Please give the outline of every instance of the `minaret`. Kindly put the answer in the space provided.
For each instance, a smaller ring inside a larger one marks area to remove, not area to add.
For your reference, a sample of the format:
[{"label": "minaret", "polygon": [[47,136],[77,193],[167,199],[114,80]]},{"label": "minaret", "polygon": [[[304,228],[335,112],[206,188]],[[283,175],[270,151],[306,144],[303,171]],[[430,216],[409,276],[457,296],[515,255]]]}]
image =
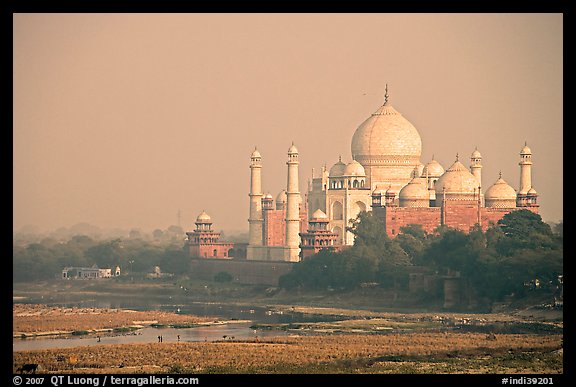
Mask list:
[{"label": "minaret", "polygon": [[249,231],[249,243],[247,249],[247,259],[261,259],[260,252],[256,246],[262,246],[263,228],[263,224],[262,205],[261,201],[262,197],[261,171],[262,167],[261,162],[261,156],[256,147],[251,156],[251,161],[250,165],[251,175],[250,194],[249,192],[250,202]]},{"label": "minaret", "polygon": [[482,157],[479,151],[478,151],[476,147],[475,149],[471,156],[471,161],[470,168],[471,172],[476,178],[480,187],[482,186],[481,177],[482,164],[481,166]]},{"label": "minaret", "polygon": [[478,151],[476,147],[471,156],[470,170],[472,174],[478,182],[478,201],[480,206],[484,205],[483,204],[483,196],[481,188],[482,186],[482,182],[481,173],[482,167],[481,160],[482,162],[482,157],[479,151]]},{"label": "minaret", "polygon": [[532,159],[531,161],[532,154],[531,150],[525,141],[525,146],[521,149],[520,155],[521,159],[519,163],[520,169],[520,185],[517,197],[517,207],[532,207],[537,208],[537,194],[532,186],[531,173]]},{"label": "minaret", "polygon": [[527,194],[532,186],[531,177],[531,169],[532,163],[531,159],[532,155],[531,149],[525,144],[520,153],[521,161],[519,162],[520,168],[520,182],[519,193]]},{"label": "minaret", "polygon": [[287,196],[286,213],[286,234],[285,245],[286,253],[284,259],[288,261],[296,262],[300,260],[299,255],[300,249],[299,247],[300,243],[299,230],[300,226],[299,207],[299,183],[298,172],[299,166],[298,155],[298,151],[293,142],[288,151],[287,172],[287,187],[286,192]]}]

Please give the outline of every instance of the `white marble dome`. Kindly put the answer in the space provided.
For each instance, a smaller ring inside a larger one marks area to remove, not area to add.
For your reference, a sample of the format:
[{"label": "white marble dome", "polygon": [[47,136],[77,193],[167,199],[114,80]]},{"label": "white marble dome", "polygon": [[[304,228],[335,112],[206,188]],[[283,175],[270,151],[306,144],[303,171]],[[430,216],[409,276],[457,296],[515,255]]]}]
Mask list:
[{"label": "white marble dome", "polygon": [[261,158],[261,155],[259,151],[255,148],[252,154],[251,153],[251,158]]},{"label": "white marble dome", "polygon": [[478,181],[460,161],[456,160],[454,164],[446,170],[446,171],[435,183],[435,189],[436,197],[442,199],[441,195],[446,194],[446,198],[457,199],[474,199],[474,198],[478,191]]},{"label": "white marble dome", "polygon": [[421,154],[422,144],[420,135],[414,126],[388,103],[385,103],[358,127],[353,136],[351,147],[353,158],[364,165],[368,162],[377,163],[396,162],[398,158],[410,160],[413,165],[417,164]]},{"label": "white marble dome", "polygon": [[421,177],[439,177],[443,175],[445,171],[441,164],[433,158],[431,161],[426,164],[422,172]]},{"label": "white marble dome", "polygon": [[531,150],[527,145],[526,143],[525,145],[522,149],[520,153],[522,155],[532,155],[532,151]]},{"label": "white marble dome", "polygon": [[517,195],[515,190],[500,176],[499,179],[491,186],[487,189],[484,195],[485,203],[485,207],[507,208],[516,207],[516,199]]},{"label": "white marble dome", "polygon": [[329,177],[342,177],[346,168],[346,164],[342,163],[341,159],[331,167],[329,173]]},{"label": "white marble dome", "polygon": [[365,177],[366,175],[364,167],[357,161],[356,160],[352,160],[349,164],[347,164],[344,170],[343,175],[346,176],[352,176]]},{"label": "white marble dome", "polygon": [[428,207],[430,198],[428,190],[426,184],[425,179],[415,177],[405,186],[401,189],[399,193],[400,207]]},{"label": "white marble dome", "polygon": [[287,201],[287,195],[286,190],[281,190],[276,197],[275,202],[276,200],[276,204],[284,203],[284,205]]}]

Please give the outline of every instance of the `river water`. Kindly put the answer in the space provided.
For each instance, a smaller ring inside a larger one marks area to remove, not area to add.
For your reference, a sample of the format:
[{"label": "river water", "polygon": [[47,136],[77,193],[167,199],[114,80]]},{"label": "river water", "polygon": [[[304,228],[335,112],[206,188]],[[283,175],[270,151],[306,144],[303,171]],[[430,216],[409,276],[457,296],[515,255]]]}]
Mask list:
[{"label": "river water", "polygon": [[79,300],[67,297],[47,299],[42,298],[32,299],[14,298],[14,302],[40,304],[51,306],[88,308],[109,308],[128,309],[141,311],[156,310],[200,316],[211,316],[226,320],[247,320],[251,322],[234,322],[227,324],[190,328],[161,328],[147,327],[123,334],[101,333],[99,340],[97,335],[44,337],[19,339],[13,338],[13,351],[31,350],[112,344],[143,343],[158,343],[158,336],[162,336],[162,342],[194,342],[222,340],[231,338],[242,339],[261,337],[287,335],[285,331],[277,330],[267,331],[249,329],[255,323],[267,324],[314,321],[318,321],[316,317],[299,313],[274,311],[270,308],[213,303],[201,303],[197,302],[185,304],[174,302],[170,299],[159,301],[132,297],[128,298],[117,297]]}]

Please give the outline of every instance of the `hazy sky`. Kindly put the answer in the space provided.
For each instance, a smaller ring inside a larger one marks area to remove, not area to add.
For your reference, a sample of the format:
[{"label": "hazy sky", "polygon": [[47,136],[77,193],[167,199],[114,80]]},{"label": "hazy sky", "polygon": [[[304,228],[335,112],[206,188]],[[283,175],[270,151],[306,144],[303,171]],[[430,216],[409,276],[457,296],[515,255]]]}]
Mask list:
[{"label": "hazy sky", "polygon": [[341,154],[344,162],[351,161],[350,141],[357,127],[383,103],[385,83],[389,86],[390,103],[419,129],[423,145],[421,162],[427,163],[433,156],[447,169],[454,161],[457,152],[466,166],[475,147],[483,154],[483,189],[497,181],[498,173],[517,190],[519,185],[519,153],[526,140],[533,153],[533,185],[538,192],[541,215],[546,222],[563,219],[563,14],[493,14],[15,14],[13,18],[13,115],[13,228],[34,224],[47,231],[85,221],[104,228],[115,227],[150,230],[176,224],[179,209],[183,228],[190,231],[197,216],[203,209],[211,215],[216,229],[247,231],[249,210],[249,157],[256,145],[262,155],[264,191],[275,195],[286,186],[286,153],[293,140],[300,153],[300,191],[304,193],[313,167],[317,173],[325,162],[329,169]]}]

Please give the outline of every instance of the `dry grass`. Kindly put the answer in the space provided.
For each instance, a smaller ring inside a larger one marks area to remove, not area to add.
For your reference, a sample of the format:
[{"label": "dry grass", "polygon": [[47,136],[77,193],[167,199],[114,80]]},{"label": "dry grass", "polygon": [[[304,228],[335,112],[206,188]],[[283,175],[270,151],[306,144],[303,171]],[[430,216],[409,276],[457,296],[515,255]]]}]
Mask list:
[{"label": "dry grass", "polygon": [[[253,373],[258,372],[345,372],[377,373],[395,372],[453,373],[479,371],[490,373],[505,372],[562,373],[562,355],[549,355],[561,345],[562,335],[498,335],[497,340],[487,340],[485,334],[435,333],[412,333],[408,334],[365,335],[339,335],[271,338],[264,341],[132,344],[14,352],[13,369],[24,363],[40,363],[44,372],[118,373],[157,372]],[[76,359],[74,367],[67,361],[61,359]]]},{"label": "dry grass", "polygon": [[13,304],[13,335],[28,334],[36,334],[50,332],[63,332],[111,329],[139,325],[148,325],[154,323],[166,325],[173,324],[190,324],[214,321],[214,318],[209,318],[156,311],[150,311],[144,312],[127,310],[111,309],[79,308],[49,307],[42,305]]}]

